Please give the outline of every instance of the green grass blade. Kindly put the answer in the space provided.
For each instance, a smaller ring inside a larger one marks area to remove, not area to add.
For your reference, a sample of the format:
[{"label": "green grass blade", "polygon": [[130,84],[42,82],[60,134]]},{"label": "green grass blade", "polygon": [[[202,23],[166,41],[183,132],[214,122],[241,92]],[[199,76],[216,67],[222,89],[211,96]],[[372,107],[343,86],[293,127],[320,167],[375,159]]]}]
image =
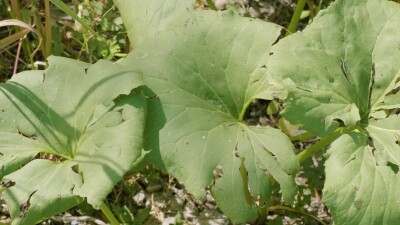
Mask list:
[{"label": "green grass blade", "polygon": [[[13,19],[8,19],[10,20],[4,20],[0,21],[0,27],[7,26],[16,26],[24,28],[32,32],[37,35],[39,41],[38,46],[32,53],[30,57],[32,60],[33,58],[33,57],[39,49],[42,43],[42,35],[34,28],[30,25],[22,21]],[[3,41],[2,39],[1,41]]]},{"label": "green grass blade", "polygon": [[120,224],[106,204],[103,201],[103,203],[100,208],[100,209],[106,217],[110,223],[112,225],[118,225]]},{"label": "green grass blade", "polygon": [[26,30],[23,30],[11,35],[0,40],[0,49],[2,49],[11,44],[21,39],[28,33],[29,33],[29,30],[25,29]]},{"label": "green grass blade", "polygon": [[99,36],[86,22],[70,9],[65,3],[60,0],[50,0],[54,5],[77,21],[82,25],[84,29],[89,31],[93,34],[97,36]]}]

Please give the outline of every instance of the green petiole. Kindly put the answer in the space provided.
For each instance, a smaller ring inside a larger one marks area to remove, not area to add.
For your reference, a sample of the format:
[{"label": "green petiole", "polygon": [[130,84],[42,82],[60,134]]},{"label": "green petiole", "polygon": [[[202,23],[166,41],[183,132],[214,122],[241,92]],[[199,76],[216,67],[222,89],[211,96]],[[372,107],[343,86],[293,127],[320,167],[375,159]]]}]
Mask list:
[{"label": "green petiole", "polygon": [[301,162],[307,159],[316,153],[323,148],[329,145],[343,134],[351,131],[355,129],[353,128],[339,127],[341,128],[338,128],[331,134],[324,138],[307,148],[303,151],[296,155],[299,160],[299,162]]},{"label": "green petiole", "polygon": [[301,15],[302,12],[305,6],[306,2],[306,0],[299,0],[295,9],[295,11],[292,17],[289,25],[288,28],[286,35],[287,36],[290,34],[295,32],[297,28]]}]

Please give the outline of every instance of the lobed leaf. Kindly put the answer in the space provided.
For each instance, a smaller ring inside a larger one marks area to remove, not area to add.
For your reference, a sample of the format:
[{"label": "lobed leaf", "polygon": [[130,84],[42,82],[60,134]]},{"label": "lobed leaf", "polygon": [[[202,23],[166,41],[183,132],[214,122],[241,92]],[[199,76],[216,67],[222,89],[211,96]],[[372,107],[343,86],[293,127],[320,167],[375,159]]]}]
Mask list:
[{"label": "lobed leaf", "polygon": [[[121,64],[134,68],[143,75],[148,101],[149,111],[145,136],[145,148],[153,150],[149,154],[150,161],[163,168],[185,185],[186,189],[198,198],[204,196],[206,187],[210,186],[213,195],[222,211],[238,224],[257,219],[257,207],[254,201],[259,201],[261,207],[267,204],[267,197],[270,193],[270,176],[276,179],[282,188],[283,197],[286,202],[292,201],[297,189],[292,177],[299,167],[298,161],[293,153],[293,147],[289,139],[278,130],[269,127],[261,128],[246,125],[242,121],[246,108],[256,96],[264,94],[267,87],[265,74],[269,48],[276,40],[280,34],[280,28],[272,24],[253,19],[240,17],[231,12],[192,11],[182,14],[162,31],[155,33],[144,41]],[[129,4],[119,4],[127,13]]]},{"label": "lobed leaf", "polygon": [[272,50],[273,55],[270,61],[270,68],[271,82],[288,88],[290,93],[285,103],[284,116],[293,123],[302,125],[306,129],[319,135],[324,136],[336,129],[341,122],[353,128],[357,123],[367,125],[370,111],[377,104],[383,101],[384,96],[392,90],[398,78],[400,54],[400,50],[398,46],[400,42],[399,15],[399,5],[393,2],[374,0],[366,0],[346,1],[341,0],[335,2],[326,10],[321,11],[313,23],[303,31],[292,35],[280,41]]},{"label": "lobed leaf", "polygon": [[97,209],[114,186],[142,154],[142,136],[145,122],[146,104],[144,95],[130,91],[142,84],[142,78],[128,69],[105,61],[101,61],[92,65],[69,59],[57,57],[49,57],[49,68],[44,71],[31,71],[17,74],[6,83],[0,85],[0,100],[1,104],[0,121],[1,144],[0,149],[0,162],[3,191],[2,195],[10,207],[13,224],[32,224],[68,209],[85,199]]},{"label": "lobed leaf", "polygon": [[48,160],[38,159],[30,162],[20,169],[4,178],[3,182],[7,183],[11,182],[16,184],[3,193],[4,200],[6,201],[12,220],[12,224],[27,224],[25,225],[35,224],[45,219],[63,212],[68,209],[81,203],[83,199],[73,193],[74,189],[82,184],[81,176],[72,170],[72,165],[68,163],[58,163]]},{"label": "lobed leaf", "polygon": [[160,31],[168,29],[168,24],[177,18],[182,14],[193,9],[195,1],[193,0],[145,0],[147,1],[139,0],[132,0],[128,1],[118,0],[114,1],[123,17],[124,25],[128,31],[128,37],[134,49],[142,43],[146,41],[147,38],[157,34]]},{"label": "lobed leaf", "polygon": [[[321,136],[331,133],[339,126],[345,126],[359,131],[342,137],[335,141],[327,153],[326,172],[326,180],[323,200],[329,208],[335,224],[397,224],[400,219],[400,212],[397,187],[399,183],[398,171],[400,164],[399,128],[400,124],[398,114],[398,93],[400,69],[400,5],[394,2],[375,0],[357,0],[351,1],[337,0],[326,10],[322,11],[312,24],[303,31],[292,35],[282,40],[273,47],[270,63],[271,82],[289,89],[289,93],[285,103],[284,115],[290,122],[301,125],[307,130]],[[291,48],[290,52],[284,51]]]},{"label": "lobed leaf", "polygon": [[398,224],[400,221],[400,189],[398,188],[400,184],[400,175],[389,167],[385,165],[378,165],[375,154],[372,147],[368,145],[368,136],[358,133],[352,133],[343,136],[336,140],[332,145],[327,154],[328,158],[325,165],[326,169],[326,180],[323,195],[323,199],[329,208],[330,213],[334,219],[335,224]]}]

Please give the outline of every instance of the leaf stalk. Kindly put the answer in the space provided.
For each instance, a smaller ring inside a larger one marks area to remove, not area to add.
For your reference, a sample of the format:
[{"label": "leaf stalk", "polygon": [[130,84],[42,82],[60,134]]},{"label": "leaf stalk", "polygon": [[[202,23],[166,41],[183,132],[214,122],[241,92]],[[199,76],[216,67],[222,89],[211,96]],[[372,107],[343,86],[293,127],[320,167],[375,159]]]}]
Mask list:
[{"label": "leaf stalk", "polygon": [[253,99],[251,99],[247,101],[244,105],[241,112],[240,113],[239,118],[238,118],[240,122],[243,122],[244,116],[246,112],[247,109],[251,103]]},{"label": "leaf stalk", "polygon": [[285,36],[287,36],[295,32],[298,26],[299,21],[301,16],[301,14],[305,6],[306,2],[306,0],[299,0],[297,3],[295,10],[295,11],[292,17],[289,25]]},{"label": "leaf stalk", "polygon": [[260,203],[259,201],[260,206],[258,208],[258,218],[257,225],[262,225],[266,224],[267,220],[268,213],[268,209],[267,205],[261,205],[263,204],[267,201],[266,200],[264,196],[260,196]]},{"label": "leaf stalk", "polygon": [[349,132],[353,130],[353,128],[339,127],[341,128],[338,128],[331,134],[324,138],[320,140],[314,144],[310,146],[303,151],[296,155],[300,163],[301,162],[307,159],[316,153],[323,148],[329,145],[343,134]]}]

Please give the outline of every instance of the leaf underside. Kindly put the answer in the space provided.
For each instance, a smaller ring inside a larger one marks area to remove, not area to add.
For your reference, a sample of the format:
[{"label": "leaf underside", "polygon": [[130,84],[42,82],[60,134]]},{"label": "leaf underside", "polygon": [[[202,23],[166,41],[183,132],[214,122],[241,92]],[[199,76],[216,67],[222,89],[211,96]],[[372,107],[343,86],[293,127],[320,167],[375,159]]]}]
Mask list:
[{"label": "leaf underside", "polygon": [[[147,37],[121,64],[133,67],[144,76],[149,112],[145,134],[145,147],[153,151],[148,155],[153,163],[164,168],[185,185],[186,189],[198,198],[204,196],[206,188],[210,186],[213,195],[222,211],[234,221],[240,223],[257,219],[257,208],[254,201],[260,199],[260,205],[266,204],[266,199],[270,192],[270,179],[271,175],[281,186],[284,200],[290,203],[297,192],[293,177],[299,167],[298,162],[293,152],[293,147],[288,138],[279,131],[270,127],[260,128],[248,126],[241,122],[245,109],[254,97],[265,91],[267,87],[265,75],[270,46],[275,42],[280,33],[280,28],[275,25],[257,20],[238,16],[231,12],[192,11],[183,13],[167,26],[153,32],[152,37]],[[121,2],[119,6],[124,8],[129,6]],[[138,30],[128,31],[132,36]],[[122,14],[124,19],[130,16]]]},{"label": "leaf underside", "polygon": [[285,109],[283,114],[291,123],[300,125],[305,129],[321,136],[325,136],[333,131],[339,126],[346,126],[357,130],[336,140],[328,151],[326,165],[326,180],[323,200],[329,208],[335,224],[396,224],[400,222],[399,194],[396,188],[399,184],[398,169],[400,165],[400,148],[399,144],[400,120],[397,114],[399,108],[400,46],[400,5],[394,2],[375,0],[357,0],[351,1],[337,0],[327,10],[321,11],[313,23],[302,32],[294,34],[280,41],[272,50],[273,54],[270,59],[270,83],[289,89],[289,94],[285,101]]},{"label": "leaf underside", "polygon": [[9,208],[14,224],[34,224],[74,206],[85,200],[97,209],[114,186],[131,167],[142,152],[142,136],[145,122],[146,102],[143,95],[131,92],[132,89],[142,84],[142,77],[125,68],[104,60],[92,65],[69,59],[58,57],[49,57],[49,68],[44,71],[30,71],[17,74],[6,83],[0,85],[0,100],[1,104],[0,121],[0,158],[2,185],[5,190],[2,194]]}]

